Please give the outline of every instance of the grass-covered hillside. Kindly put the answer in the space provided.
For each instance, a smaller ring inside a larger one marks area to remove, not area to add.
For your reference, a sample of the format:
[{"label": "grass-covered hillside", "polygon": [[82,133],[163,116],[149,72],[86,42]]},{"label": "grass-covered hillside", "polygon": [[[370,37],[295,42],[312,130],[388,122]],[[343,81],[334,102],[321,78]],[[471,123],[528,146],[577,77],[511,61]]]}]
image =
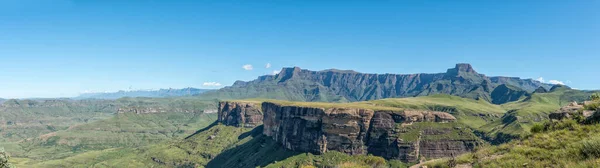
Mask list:
[{"label": "grass-covered hillside", "polygon": [[[531,129],[532,134],[527,135],[521,139],[497,146],[485,146],[473,152],[454,158],[443,159],[427,164],[431,167],[453,167],[459,165],[477,167],[600,167],[600,118],[595,117],[600,111],[600,97],[596,97],[592,96],[592,102],[586,103],[580,111],[571,118],[560,120],[546,121],[542,124],[536,124]],[[582,110],[589,110],[597,113],[588,118],[582,117]]]},{"label": "grass-covered hillside", "polygon": [[453,159],[444,159],[434,163],[429,164],[429,167],[450,167],[456,165],[467,165],[475,167],[600,167],[600,125],[596,124],[590,125],[583,125],[579,124],[573,120],[568,120],[549,124],[540,132],[535,133],[522,139],[497,146],[493,146],[483,147],[472,153],[466,154]]},{"label": "grass-covered hillside", "polygon": [[0,106],[0,142],[6,142],[17,141],[68,128],[69,126],[84,123],[91,122],[108,118],[116,112],[116,107],[114,103],[110,101],[100,101],[90,100],[74,101],[66,99],[44,100],[19,100],[11,99],[3,102]]},{"label": "grass-covered hillside", "polygon": [[124,114],[118,114],[114,117],[108,119],[80,125],[73,126],[66,130],[57,131],[27,140],[21,141],[17,144],[21,147],[22,151],[12,151],[13,157],[23,157],[38,160],[44,160],[68,157],[78,153],[89,151],[120,147],[128,147],[133,148],[156,143],[167,140],[178,138],[182,138],[195,132],[199,128],[205,127],[216,120],[216,114],[190,113],[168,113],[146,114],[138,114],[126,113]]},{"label": "grass-covered hillside", "polygon": [[399,167],[407,167],[404,163],[397,161],[387,161],[381,157],[371,156],[351,156],[337,152],[329,152],[322,155],[315,155],[307,153],[300,153],[287,150],[268,137],[261,134],[262,127],[251,129],[215,124],[185,139],[170,141],[135,149],[127,148],[117,148],[100,151],[92,151],[66,158],[46,161],[33,164],[27,163],[28,160],[16,159],[16,166],[25,165],[29,167],[224,167],[287,167],[291,168],[300,167]]},{"label": "grass-covered hillside", "polygon": [[[21,165],[27,167],[33,164],[50,160],[61,159],[82,153],[95,152],[107,149],[123,147],[135,148],[173,139],[181,139],[208,125],[216,120],[216,113],[204,114],[204,110],[213,111],[217,108],[214,100],[201,100],[190,98],[125,98],[114,101],[102,100],[82,100],[78,101],[66,100],[37,101],[23,100],[9,100],[4,103],[3,110],[8,110],[0,114],[4,119],[8,119],[12,124],[1,129],[3,141],[0,145],[17,161],[26,161]],[[18,134],[19,138],[10,138]]]},{"label": "grass-covered hillside", "polygon": [[494,143],[502,143],[508,140],[514,139],[525,136],[529,133],[530,128],[536,123],[539,123],[548,120],[548,114],[554,112],[563,106],[574,101],[581,102],[588,99],[593,93],[589,92],[571,89],[565,86],[556,86],[546,93],[535,93],[525,99],[500,105],[500,107],[507,111],[500,120],[496,120],[483,125],[479,130]]}]

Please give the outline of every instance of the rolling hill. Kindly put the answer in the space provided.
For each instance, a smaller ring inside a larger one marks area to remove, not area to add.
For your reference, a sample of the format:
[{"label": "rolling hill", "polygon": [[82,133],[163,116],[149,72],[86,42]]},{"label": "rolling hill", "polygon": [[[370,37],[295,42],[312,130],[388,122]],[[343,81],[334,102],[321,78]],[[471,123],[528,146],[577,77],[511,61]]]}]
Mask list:
[{"label": "rolling hill", "polygon": [[16,159],[28,160],[30,164],[46,160],[60,159],[82,153],[120,147],[133,148],[161,142],[167,140],[180,139],[193,133],[199,128],[205,127],[216,120],[216,113],[211,113],[216,109],[214,100],[201,100],[194,98],[124,98],[116,100],[71,100],[67,99],[53,100],[9,100],[0,105],[0,114],[5,124],[0,131],[2,141],[1,146]]}]

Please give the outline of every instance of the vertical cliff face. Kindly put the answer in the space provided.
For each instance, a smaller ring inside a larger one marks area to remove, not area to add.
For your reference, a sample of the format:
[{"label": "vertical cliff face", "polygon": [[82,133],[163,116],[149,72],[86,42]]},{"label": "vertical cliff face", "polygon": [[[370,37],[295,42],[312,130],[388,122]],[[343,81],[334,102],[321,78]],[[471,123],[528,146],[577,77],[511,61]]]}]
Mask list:
[{"label": "vertical cliff face", "polygon": [[282,106],[272,103],[263,103],[264,119],[264,134],[271,137],[290,150],[317,153],[322,153],[329,150],[333,150],[351,154],[363,154],[367,152],[364,149],[364,139],[368,131],[370,120],[374,114],[373,110],[357,109],[343,109],[335,108],[326,110],[321,108],[286,106]]},{"label": "vertical cliff face", "polygon": [[220,102],[218,109],[218,121],[226,125],[234,126],[239,127],[246,127],[250,128],[258,126],[262,124],[263,120],[263,115],[260,109],[260,105],[254,103],[242,102]]},{"label": "vertical cliff face", "polygon": [[350,154],[371,154],[390,159],[397,159],[406,162],[416,162],[419,157],[434,158],[453,156],[473,150],[479,143],[476,137],[466,128],[458,127],[454,117],[448,113],[427,111],[376,111],[368,109],[338,108],[324,108],[285,106],[273,103],[263,103],[262,108],[264,115],[264,134],[272,138],[288,149],[302,152],[321,153],[334,150]]},{"label": "vertical cliff face", "polygon": [[227,125],[241,127],[253,127],[263,124],[263,134],[270,137],[289,150],[319,154],[329,151],[337,151],[349,154],[371,154],[390,159],[395,159],[407,162],[417,162],[419,157],[436,158],[454,156],[471,151],[480,143],[468,128],[464,128],[455,122],[456,118],[450,114],[442,112],[409,110],[399,111],[387,111],[353,108],[328,108],[289,106],[266,102],[261,104],[245,102],[219,102],[219,122]]}]

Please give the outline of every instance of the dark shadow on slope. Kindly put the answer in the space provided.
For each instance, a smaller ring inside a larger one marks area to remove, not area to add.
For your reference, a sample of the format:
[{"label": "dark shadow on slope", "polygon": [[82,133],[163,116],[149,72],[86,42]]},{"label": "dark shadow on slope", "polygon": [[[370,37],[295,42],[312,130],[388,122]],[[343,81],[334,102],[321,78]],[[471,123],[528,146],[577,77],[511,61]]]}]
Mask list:
[{"label": "dark shadow on slope", "polygon": [[263,126],[259,126],[249,132],[242,134],[237,138],[242,139],[252,136],[252,139],[245,143],[227,150],[218,155],[205,166],[208,168],[228,168],[232,167],[245,168],[263,167],[276,161],[280,161],[292,156],[299,154],[299,152],[294,152],[283,148],[280,144],[268,137],[262,134]]},{"label": "dark shadow on slope", "polygon": [[218,123],[220,122],[216,121],[212,123],[204,128],[203,128],[188,136],[183,139],[187,139],[194,136],[194,135],[198,135],[197,134],[205,131],[213,127],[214,126],[220,124]]},{"label": "dark shadow on slope", "polygon": [[250,136],[254,137],[253,138],[258,136],[262,134],[264,127],[263,129],[263,125],[261,125],[257,127],[250,131],[244,133],[239,136],[238,135],[238,140],[241,140]]}]

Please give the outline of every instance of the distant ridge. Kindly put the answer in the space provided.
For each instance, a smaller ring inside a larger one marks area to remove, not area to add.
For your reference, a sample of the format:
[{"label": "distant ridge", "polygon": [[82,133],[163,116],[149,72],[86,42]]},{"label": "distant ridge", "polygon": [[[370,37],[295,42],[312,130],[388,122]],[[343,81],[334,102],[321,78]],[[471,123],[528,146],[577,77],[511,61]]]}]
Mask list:
[{"label": "distant ridge", "polygon": [[459,63],[453,68],[448,69],[445,73],[438,73],[428,74],[424,73],[414,74],[373,74],[361,73],[350,70],[342,70],[332,69],[317,71],[302,69],[298,67],[284,68],[278,74],[261,76],[255,80],[246,82],[237,80],[232,86],[202,94],[206,96],[226,99],[253,98],[267,98],[298,101],[352,102],[388,98],[421,96],[437,94],[448,94],[467,98],[480,99],[496,103],[503,103],[507,100],[513,100],[517,97],[504,97],[495,101],[491,94],[497,87],[504,84],[530,93],[541,87],[549,90],[553,86],[531,79],[523,79],[516,77],[489,77],[483,74],[479,74],[469,63]]},{"label": "distant ridge", "polygon": [[189,88],[177,89],[168,88],[170,89],[149,90],[145,90],[123,91],[123,90],[116,92],[112,92],[90,93],[84,93],[73,99],[118,99],[124,97],[167,97],[188,96],[192,96],[197,95],[210,90],[211,89],[202,89],[187,87]]}]

